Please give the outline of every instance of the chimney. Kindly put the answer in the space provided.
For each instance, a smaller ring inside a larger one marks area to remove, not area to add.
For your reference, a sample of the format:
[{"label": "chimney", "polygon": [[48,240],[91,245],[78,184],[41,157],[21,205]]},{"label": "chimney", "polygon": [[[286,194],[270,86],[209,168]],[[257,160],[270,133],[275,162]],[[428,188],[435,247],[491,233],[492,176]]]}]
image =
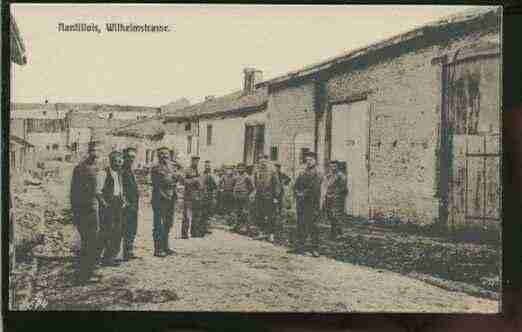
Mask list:
[{"label": "chimney", "polygon": [[208,95],[206,96],[205,97],[205,102],[209,101],[214,100],[215,96],[213,95]]},{"label": "chimney", "polygon": [[246,68],[243,70],[244,74],[244,84],[243,89],[246,95],[247,94],[253,94],[255,91],[255,85],[261,81],[262,81],[262,71],[254,68]]}]

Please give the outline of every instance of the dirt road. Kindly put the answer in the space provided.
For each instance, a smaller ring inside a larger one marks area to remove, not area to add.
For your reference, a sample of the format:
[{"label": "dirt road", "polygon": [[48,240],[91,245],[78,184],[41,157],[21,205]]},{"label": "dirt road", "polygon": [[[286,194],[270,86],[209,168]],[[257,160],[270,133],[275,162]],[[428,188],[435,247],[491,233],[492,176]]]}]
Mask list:
[{"label": "dirt road", "polygon": [[[228,231],[222,227],[213,229],[213,233],[207,237],[186,240],[172,239],[173,246],[178,253],[174,256],[163,258],[152,257],[152,222],[151,209],[147,206],[141,210],[136,252],[141,258],[124,264],[118,267],[102,268],[97,271],[101,278],[99,283],[80,287],[69,287],[63,276],[59,278],[63,284],[48,294],[50,300],[64,309],[78,308],[118,310],[205,311],[326,311],[345,312],[350,311],[425,312],[497,312],[497,302],[468,296],[462,293],[453,293],[398,274],[340,262],[324,257],[318,258],[289,254],[284,247],[275,246],[267,242],[254,240]],[[173,237],[178,237],[175,230]]]},{"label": "dirt road", "polygon": [[[207,237],[184,240],[179,238],[181,216],[178,211],[171,241],[172,247],[177,251],[176,255],[164,258],[157,258],[152,255],[152,212],[145,196],[140,211],[138,232],[135,251],[141,258],[123,264],[117,267],[98,268],[99,282],[79,287],[71,284],[73,269],[72,258],[45,261],[40,266],[41,276],[37,286],[46,308],[53,310],[146,310],[177,311],[249,311],[380,312],[476,312],[493,313],[499,310],[498,302],[470,296],[463,293],[451,292],[387,270],[379,270],[322,257],[317,258],[287,253],[287,248],[256,240],[228,231],[224,225],[213,224],[213,233]],[[48,184],[46,191],[52,196],[57,208],[64,208],[67,202],[67,183]],[[67,224],[63,240],[68,246],[71,241],[72,226]],[[67,182],[68,175],[62,179]]]}]

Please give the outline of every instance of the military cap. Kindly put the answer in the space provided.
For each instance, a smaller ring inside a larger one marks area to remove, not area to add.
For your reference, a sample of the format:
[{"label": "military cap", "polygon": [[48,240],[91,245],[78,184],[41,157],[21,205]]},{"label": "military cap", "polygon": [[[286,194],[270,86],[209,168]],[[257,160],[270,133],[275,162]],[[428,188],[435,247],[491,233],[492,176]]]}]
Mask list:
[{"label": "military cap", "polygon": [[122,151],[126,154],[131,151],[137,152],[137,151],[136,147],[130,146],[126,148]]},{"label": "military cap", "polygon": [[191,160],[199,160],[202,159],[198,156],[193,156],[192,155]]},{"label": "military cap", "polygon": [[238,166],[236,167],[240,168],[244,168],[246,165],[244,163],[240,163],[236,165]]},{"label": "military cap", "polygon": [[115,150],[117,151],[112,151],[109,155],[109,157],[112,161],[112,159],[121,158],[123,157],[123,154],[119,151]]},{"label": "military cap", "polygon": [[97,140],[90,140],[88,143],[88,151],[90,151],[94,150],[95,147],[101,145],[101,141]]},{"label": "military cap", "polygon": [[163,146],[159,147],[156,149],[157,151],[166,150],[170,151],[170,149],[166,146]]},{"label": "military cap", "polygon": [[210,160],[206,160],[203,162],[207,163],[211,163],[211,161]]},{"label": "military cap", "polygon": [[278,168],[282,167],[281,166],[281,164],[279,163],[274,163],[274,166]]},{"label": "military cap", "polygon": [[315,159],[316,157],[317,159],[317,154],[315,152],[311,151],[308,151],[304,153],[304,157],[311,157]]}]

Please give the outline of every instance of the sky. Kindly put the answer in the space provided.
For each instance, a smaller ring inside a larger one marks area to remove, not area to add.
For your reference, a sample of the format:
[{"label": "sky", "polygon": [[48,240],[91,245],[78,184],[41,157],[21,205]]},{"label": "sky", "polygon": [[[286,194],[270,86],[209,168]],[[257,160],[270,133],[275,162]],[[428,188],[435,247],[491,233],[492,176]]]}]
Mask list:
[{"label": "sky", "polygon": [[[184,97],[192,103],[201,101],[208,95],[218,96],[242,89],[244,67],[254,67],[263,71],[263,79],[270,79],[305,66],[404,32],[416,27],[471,8],[470,6],[321,6],[214,5],[42,5],[14,4],[11,9],[24,40],[28,56],[28,64],[24,66],[11,65],[12,102],[88,102],[148,106],[160,106]],[[171,32],[156,33],[104,32],[105,23],[168,24]],[[58,23],[97,23],[102,30],[101,34],[88,32],[58,32]]]}]

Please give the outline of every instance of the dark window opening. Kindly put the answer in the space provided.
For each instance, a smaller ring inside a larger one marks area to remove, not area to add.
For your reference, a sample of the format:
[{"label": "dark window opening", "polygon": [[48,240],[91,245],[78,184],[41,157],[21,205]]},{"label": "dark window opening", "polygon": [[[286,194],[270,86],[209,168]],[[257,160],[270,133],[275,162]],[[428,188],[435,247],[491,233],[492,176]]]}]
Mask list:
[{"label": "dark window opening", "polygon": [[278,159],[278,147],[276,146],[272,146],[271,149],[271,156],[270,154],[271,161],[277,161]]},{"label": "dark window opening", "polygon": [[210,146],[212,143],[212,125],[207,125],[207,146]]},{"label": "dark window opening", "polygon": [[59,146],[58,144],[53,144],[52,147],[53,150],[58,150]]},{"label": "dark window opening", "polygon": [[191,129],[191,123],[189,122],[190,123],[186,123],[185,126],[185,131],[190,131]]},{"label": "dark window opening", "polygon": [[187,154],[191,154],[192,150],[192,136],[187,136]]},{"label": "dark window opening", "polygon": [[311,150],[308,148],[301,148],[300,153],[300,163],[303,164],[305,163],[305,158],[306,154]]},{"label": "dark window opening", "polygon": [[113,113],[110,113],[109,115],[109,119],[112,119],[113,117]]}]

